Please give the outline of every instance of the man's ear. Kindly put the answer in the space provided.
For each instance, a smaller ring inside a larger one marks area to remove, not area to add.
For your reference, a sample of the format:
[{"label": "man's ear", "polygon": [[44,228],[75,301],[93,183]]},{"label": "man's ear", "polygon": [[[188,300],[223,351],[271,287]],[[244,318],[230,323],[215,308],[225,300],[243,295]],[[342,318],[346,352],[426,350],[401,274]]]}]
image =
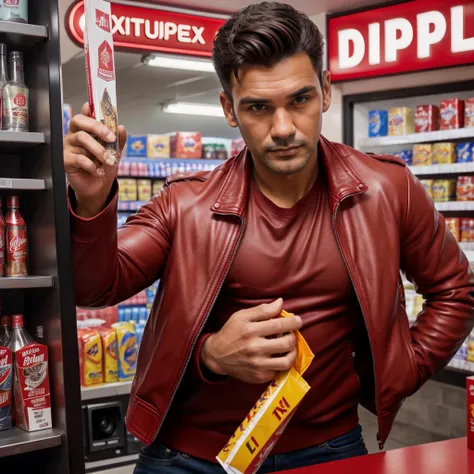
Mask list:
[{"label": "man's ear", "polygon": [[329,71],[324,71],[323,76],[323,82],[322,86],[323,94],[323,112],[327,112],[329,109],[331,104],[332,96],[331,79],[331,75]]},{"label": "man's ear", "polygon": [[226,119],[228,123],[232,128],[238,128],[238,123],[235,116],[233,104],[226,92],[222,91],[219,96],[220,100]]}]

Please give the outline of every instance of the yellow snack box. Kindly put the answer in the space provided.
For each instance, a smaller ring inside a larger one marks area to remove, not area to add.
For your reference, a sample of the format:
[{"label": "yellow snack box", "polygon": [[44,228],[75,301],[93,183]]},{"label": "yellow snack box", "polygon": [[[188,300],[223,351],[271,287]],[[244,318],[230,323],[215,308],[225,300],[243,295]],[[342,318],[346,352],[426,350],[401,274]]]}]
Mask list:
[{"label": "yellow snack box", "polygon": [[123,381],[132,380],[135,374],[138,348],[137,346],[135,325],[130,322],[122,322],[120,323],[116,323],[111,326],[116,330],[117,340],[118,368],[118,375],[119,381]]},{"label": "yellow snack box", "polygon": [[433,145],[429,144],[418,144],[413,146],[413,166],[426,166],[432,164]]},{"label": "yellow snack box", "polygon": [[[255,474],[270,453],[294,414],[297,407],[310,388],[302,376],[313,360],[314,355],[302,335],[297,331],[295,331],[298,355],[294,367],[288,371],[280,373],[265,391],[216,458],[225,471],[230,474]],[[281,317],[294,316],[282,310]]]},{"label": "yellow snack box", "polygon": [[164,135],[154,135],[150,134],[152,135],[147,135],[147,158],[170,158],[171,154],[170,149],[170,136]]},{"label": "yellow snack box", "polygon": [[114,329],[106,328],[101,328],[99,331],[101,337],[103,349],[103,375],[105,384],[106,383],[118,382],[118,367],[117,344],[117,336]]},{"label": "yellow snack box", "polygon": [[433,145],[433,164],[446,164],[455,163],[456,160],[455,145],[456,144],[448,142],[449,143],[437,143]]},{"label": "yellow snack box", "polygon": [[397,107],[389,110],[389,136],[401,136],[415,133],[415,117],[413,108],[403,107]]},{"label": "yellow snack box", "polygon": [[425,188],[425,189],[430,197],[433,198],[433,188],[432,190],[434,180],[430,179],[425,179],[427,180],[420,180],[420,182]]},{"label": "yellow snack box", "polygon": [[90,329],[79,329],[78,332],[79,354],[80,364],[81,386],[88,386],[103,383],[103,378],[102,363],[103,355],[102,344],[100,335],[97,331]]},{"label": "yellow snack box", "polygon": [[137,182],[138,201],[146,202],[147,201],[151,199],[152,195],[152,184],[151,180],[147,179],[139,179]]}]

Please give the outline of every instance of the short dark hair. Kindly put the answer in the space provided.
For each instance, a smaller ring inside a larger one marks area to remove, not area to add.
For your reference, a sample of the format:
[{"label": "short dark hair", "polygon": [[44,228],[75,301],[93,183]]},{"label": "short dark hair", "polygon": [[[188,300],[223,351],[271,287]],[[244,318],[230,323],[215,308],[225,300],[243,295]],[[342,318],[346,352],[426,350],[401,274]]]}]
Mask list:
[{"label": "short dark hair", "polygon": [[267,1],[251,5],[235,13],[220,29],[214,41],[213,50],[213,62],[220,81],[227,95],[231,98],[231,82],[233,73],[238,81],[238,69],[244,65],[260,65],[271,67],[284,59],[301,52],[307,53],[310,58],[322,84],[324,46],[324,39],[318,28],[305,14],[298,11],[292,6],[283,3]]}]

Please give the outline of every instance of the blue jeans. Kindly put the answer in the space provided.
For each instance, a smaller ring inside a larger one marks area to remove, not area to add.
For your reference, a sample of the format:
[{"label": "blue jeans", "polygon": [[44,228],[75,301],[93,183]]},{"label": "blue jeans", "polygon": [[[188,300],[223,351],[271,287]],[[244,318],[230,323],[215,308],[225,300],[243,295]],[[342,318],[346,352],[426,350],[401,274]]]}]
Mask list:
[{"label": "blue jeans", "polygon": [[[273,455],[268,458],[259,470],[259,474],[263,474],[299,468],[368,454],[362,435],[362,428],[358,425],[354,430],[342,436],[314,447],[279,455]],[[135,469],[134,474],[222,474],[225,472],[220,465],[188,456],[188,455],[171,450],[162,445],[156,443],[150,447],[144,448]]]}]

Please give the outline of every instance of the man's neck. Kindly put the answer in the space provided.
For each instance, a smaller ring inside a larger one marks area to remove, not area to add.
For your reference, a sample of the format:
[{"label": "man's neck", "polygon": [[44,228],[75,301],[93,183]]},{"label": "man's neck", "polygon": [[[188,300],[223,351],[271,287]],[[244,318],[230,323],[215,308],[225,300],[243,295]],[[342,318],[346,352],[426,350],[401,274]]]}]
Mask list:
[{"label": "man's neck", "polygon": [[293,207],[296,203],[304,197],[313,186],[317,179],[318,175],[318,161],[316,157],[301,171],[297,173],[289,175],[279,175],[254,162],[253,170],[255,179],[261,192],[270,200],[279,207],[288,209]]}]

